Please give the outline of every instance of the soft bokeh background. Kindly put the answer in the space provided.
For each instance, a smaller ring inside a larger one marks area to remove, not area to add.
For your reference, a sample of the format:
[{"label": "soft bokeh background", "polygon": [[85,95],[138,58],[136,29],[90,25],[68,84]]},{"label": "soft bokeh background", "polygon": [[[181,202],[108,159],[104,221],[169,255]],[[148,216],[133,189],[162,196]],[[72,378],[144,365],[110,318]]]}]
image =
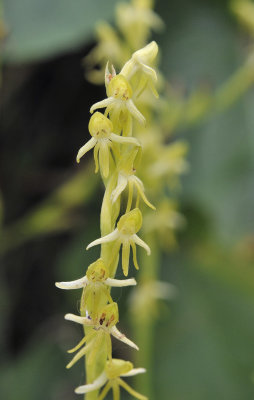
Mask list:
[{"label": "soft bokeh background", "polygon": [[[4,0],[5,18],[9,36],[5,39],[3,81],[1,92],[1,132],[0,143],[1,217],[2,221],[0,287],[0,395],[5,400],[69,400],[77,398],[72,389],[86,379],[79,363],[69,371],[64,368],[69,358],[65,351],[80,339],[80,329],[63,320],[64,313],[77,311],[80,293],[67,293],[54,288],[55,280],[70,280],[81,276],[98,253],[98,248],[85,253],[85,245],[99,235],[99,213],[103,188],[90,165],[90,157],[79,166],[74,165],[76,152],[86,139],[90,105],[104,96],[104,89],[86,82],[81,59],[94,44],[93,33],[95,21],[102,19],[113,20],[115,0]],[[252,400],[254,396],[254,234],[253,230],[254,216],[254,92],[251,88],[237,103],[220,115],[214,115],[189,128],[179,129],[178,134],[190,143],[188,159],[191,169],[182,181],[182,191],[179,195],[180,208],[187,221],[186,229],[179,235],[179,249],[173,253],[162,255],[162,278],[174,284],[179,294],[162,312],[162,317],[157,323],[155,343],[154,378],[157,399],[184,400]],[[229,77],[245,60],[250,41],[230,12],[228,0],[157,0],[156,9],[166,23],[166,32],[156,37],[161,49],[161,67],[167,79],[187,93],[203,83],[213,90]],[[115,290],[114,295],[121,307],[121,329],[131,336],[127,305],[128,290]],[[116,343],[114,356],[128,357],[126,347]]]}]

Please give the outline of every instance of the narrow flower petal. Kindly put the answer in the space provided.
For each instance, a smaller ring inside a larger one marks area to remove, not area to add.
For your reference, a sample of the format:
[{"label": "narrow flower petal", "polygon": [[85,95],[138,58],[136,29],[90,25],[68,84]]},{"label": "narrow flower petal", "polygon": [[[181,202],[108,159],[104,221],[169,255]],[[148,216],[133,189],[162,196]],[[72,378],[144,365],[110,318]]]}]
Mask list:
[{"label": "narrow flower petal", "polygon": [[106,375],[104,371],[98,378],[93,381],[93,383],[88,384],[80,386],[75,389],[75,393],[79,394],[83,394],[91,392],[100,388],[104,385],[107,381],[108,380]]},{"label": "narrow flower petal", "polygon": [[66,314],[64,318],[67,320],[78,323],[83,325],[87,325],[91,326],[94,325],[93,321],[91,319],[84,317],[74,315],[69,313],[70,314]]},{"label": "narrow flower petal", "polygon": [[97,173],[99,169],[99,164],[98,157],[99,147],[100,149],[99,143],[97,143],[94,149],[94,153],[95,169],[95,173]]},{"label": "narrow flower petal", "polygon": [[130,241],[131,247],[132,247],[133,255],[133,262],[136,269],[139,270],[139,266],[137,261],[136,248],[136,244],[132,241]]},{"label": "narrow flower petal", "polygon": [[126,382],[121,379],[119,381],[119,385],[120,385],[130,394],[136,398],[140,400],[147,400],[149,399],[145,396],[139,393],[129,386]]},{"label": "narrow flower petal", "polygon": [[157,80],[157,76],[156,71],[152,68],[144,64],[140,64],[142,65],[142,69],[146,75],[148,75],[153,82],[156,82]]},{"label": "narrow flower petal", "polygon": [[108,382],[103,389],[100,394],[98,398],[98,400],[103,400],[106,396],[111,387],[111,386],[110,382]]},{"label": "narrow flower petal", "polygon": [[114,142],[122,144],[132,144],[137,146],[141,146],[141,145],[137,139],[133,137],[129,137],[123,136],[125,137],[112,133],[111,133],[109,137],[112,142]]},{"label": "narrow flower petal", "polygon": [[114,382],[116,383],[113,383],[112,387],[113,395],[113,400],[120,400],[120,389],[118,383]]},{"label": "narrow flower petal", "polygon": [[91,113],[95,112],[93,111],[100,108],[105,108],[112,104],[115,100],[113,97],[108,97],[110,98],[107,98],[101,101],[94,104],[90,109],[90,113]]},{"label": "narrow flower petal", "polygon": [[99,152],[99,160],[100,168],[102,175],[106,178],[108,177],[109,171],[109,150],[107,141],[101,140]]},{"label": "narrow flower petal", "polygon": [[124,343],[130,346],[131,347],[136,348],[134,349],[139,350],[138,346],[133,342],[129,339],[116,328],[116,326],[113,326],[110,330],[111,335],[113,336]]},{"label": "narrow flower petal", "polygon": [[72,367],[75,363],[87,353],[93,344],[93,341],[91,341],[91,342],[82,348],[72,359],[67,365],[66,368],[68,369]]},{"label": "narrow flower petal", "polygon": [[121,280],[109,278],[107,278],[104,283],[109,286],[114,287],[118,287],[135,286],[137,284],[136,280],[133,278]]},{"label": "narrow flower petal", "polygon": [[150,247],[140,238],[139,238],[135,233],[132,237],[135,243],[140,246],[144,248],[149,256],[151,253]]},{"label": "narrow flower petal", "polygon": [[147,372],[146,371],[146,369],[144,368],[133,368],[132,370],[127,373],[119,375],[122,377],[131,377],[139,374]]},{"label": "narrow flower petal", "polygon": [[78,152],[76,159],[77,163],[79,163],[81,158],[82,157],[91,149],[96,145],[97,141],[95,138],[91,138],[84,146],[82,146]]},{"label": "narrow flower petal", "polygon": [[89,341],[89,340],[94,334],[94,333],[92,330],[89,334],[85,335],[77,345],[73,348],[67,351],[68,353],[72,353],[78,350],[85,342]]},{"label": "narrow flower petal", "polygon": [[83,288],[88,282],[86,275],[85,277],[80,278],[80,279],[68,282],[57,282],[56,281],[55,286],[61,289],[68,289],[66,290],[72,289],[76,289]]},{"label": "narrow flower petal", "polygon": [[117,185],[115,189],[113,191],[111,195],[112,202],[115,203],[118,198],[124,190],[126,187],[128,183],[128,180],[125,175],[119,174],[118,177]]},{"label": "narrow flower petal", "polygon": [[132,99],[130,99],[126,101],[126,106],[127,108],[134,118],[135,118],[144,126],[146,121],[145,118],[142,114],[137,108],[134,103]]},{"label": "narrow flower petal", "polygon": [[154,210],[156,210],[155,206],[152,205],[147,198],[144,192],[144,187],[142,181],[141,181],[136,177],[134,177],[133,181],[136,187],[139,194],[145,203],[146,204],[151,208]]},{"label": "narrow flower petal", "polygon": [[119,236],[119,234],[118,229],[115,229],[114,231],[107,235],[96,240],[95,240],[88,245],[86,249],[87,250],[94,246],[99,245],[97,244],[107,243],[116,240]]},{"label": "narrow flower petal", "polygon": [[123,273],[126,277],[128,275],[129,267],[129,261],[130,249],[130,245],[129,241],[124,241],[122,245],[122,265]]}]

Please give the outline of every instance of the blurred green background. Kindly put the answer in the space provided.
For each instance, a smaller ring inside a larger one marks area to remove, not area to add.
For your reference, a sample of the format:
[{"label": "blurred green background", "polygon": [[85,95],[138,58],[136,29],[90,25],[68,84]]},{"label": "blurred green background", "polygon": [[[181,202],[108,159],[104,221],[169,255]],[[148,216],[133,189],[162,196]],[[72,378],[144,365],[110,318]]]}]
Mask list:
[{"label": "blurred green background", "polygon": [[[84,79],[82,60],[95,43],[93,34],[95,22],[102,19],[113,20],[115,0],[4,0],[4,17],[8,33],[3,44],[3,82],[1,90],[0,183],[1,252],[0,287],[0,396],[6,400],[69,400],[78,398],[72,389],[85,381],[85,376],[80,362],[69,371],[64,368],[70,358],[65,352],[79,340],[81,331],[63,319],[64,312],[77,312],[80,293],[61,292],[53,286],[55,281],[76,279],[84,273],[87,266],[99,252],[97,248],[86,253],[85,246],[99,235],[99,212],[104,189],[93,171],[89,157],[79,166],[75,165],[75,153],[88,137],[87,126],[90,105],[104,97],[104,88],[92,85]],[[163,312],[155,330],[154,382],[157,399],[182,400],[254,400],[254,229],[254,133],[254,91],[251,89],[226,111],[202,120],[200,124],[179,129],[178,136],[187,140],[190,146],[188,157],[190,171],[182,180],[182,190],[179,196],[180,209],[188,221],[185,230],[178,235],[179,250],[161,256],[162,278],[177,286],[178,295]],[[166,23],[165,33],[155,37],[161,47],[161,68],[167,79],[175,86],[180,86],[187,95],[198,86],[206,83],[213,91],[244,63],[252,42],[230,12],[228,0],[157,0],[156,10]],[[115,290],[113,296],[120,304],[120,328],[132,338],[127,303],[129,290]],[[125,346],[115,342],[114,357],[130,357]]]}]

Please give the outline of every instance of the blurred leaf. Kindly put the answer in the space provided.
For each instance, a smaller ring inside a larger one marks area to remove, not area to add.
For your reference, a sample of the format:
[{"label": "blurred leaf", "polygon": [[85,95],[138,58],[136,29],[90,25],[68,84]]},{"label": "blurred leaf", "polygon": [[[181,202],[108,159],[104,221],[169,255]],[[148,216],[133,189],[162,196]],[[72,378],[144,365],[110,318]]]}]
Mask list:
[{"label": "blurred leaf", "polygon": [[[254,323],[254,299],[235,286],[230,284],[230,271],[228,271],[228,280],[222,283],[199,264],[197,269],[197,261],[189,258],[180,257],[171,260],[171,265],[169,269],[169,260],[165,266],[164,279],[169,279],[179,289],[179,295],[171,307],[171,319],[157,326],[156,335],[156,376],[157,392],[161,398],[169,398],[173,400],[211,400],[215,399],[222,400],[226,399],[237,400],[241,399],[252,400],[254,395],[254,387],[251,378],[254,368],[254,352],[253,345]],[[242,270],[239,268],[238,278],[241,279]],[[223,269],[223,263],[219,266]]]},{"label": "blurred leaf", "polygon": [[71,377],[70,372],[65,370],[64,365],[66,361],[64,358],[64,353],[60,351],[59,347],[47,340],[43,339],[35,342],[30,347],[25,349],[17,358],[14,363],[6,362],[1,369],[0,377],[1,397],[7,400],[13,400],[17,399],[22,400],[54,400],[75,399],[75,395],[72,396],[72,391],[68,389],[67,379],[69,382],[69,387],[71,387]]},{"label": "blurred leaf", "polygon": [[[190,173],[183,178],[183,187],[182,200],[187,204],[200,209],[206,214],[216,232],[223,241],[232,242],[238,240],[244,234],[253,232],[254,220],[253,202],[254,198],[254,145],[253,134],[254,130],[253,111],[253,97],[251,93],[245,96],[222,115],[216,115],[204,122],[198,127],[192,128],[185,126],[181,133],[190,143],[189,159]],[[163,63],[162,67],[170,81],[180,80],[182,87],[187,91],[192,91],[192,88],[203,83],[212,86],[212,91],[220,87],[245,60],[242,53],[242,45],[236,37],[236,30],[227,9],[220,8],[206,2],[196,1],[184,7],[176,9],[176,13],[172,15],[172,9],[162,2],[159,3],[161,15],[168,21],[166,34],[162,38],[162,43],[161,47]],[[243,88],[239,83],[239,75],[235,76],[235,84],[241,96]],[[222,96],[221,102],[216,105],[220,108],[230,100]],[[229,97],[237,96],[228,90]],[[172,7],[177,7],[173,1]],[[247,75],[246,80],[250,83]],[[247,83],[242,81],[243,86]]]},{"label": "blurred leaf", "polygon": [[100,1],[92,0],[77,0],[73,1],[67,0],[4,0],[4,14],[9,33],[4,49],[4,56],[7,62],[26,62],[40,59],[54,55],[64,51],[73,50],[87,41],[89,36],[93,35],[95,23],[100,19],[108,19],[113,15],[115,0]]}]

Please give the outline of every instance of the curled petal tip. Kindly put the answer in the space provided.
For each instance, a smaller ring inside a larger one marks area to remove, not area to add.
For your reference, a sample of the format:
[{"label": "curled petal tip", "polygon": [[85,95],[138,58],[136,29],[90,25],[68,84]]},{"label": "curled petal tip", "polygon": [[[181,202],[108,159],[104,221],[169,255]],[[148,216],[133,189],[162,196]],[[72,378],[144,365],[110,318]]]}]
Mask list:
[{"label": "curled petal tip", "polygon": [[69,314],[65,314],[64,319],[67,320],[71,320],[72,314],[68,313]]}]

